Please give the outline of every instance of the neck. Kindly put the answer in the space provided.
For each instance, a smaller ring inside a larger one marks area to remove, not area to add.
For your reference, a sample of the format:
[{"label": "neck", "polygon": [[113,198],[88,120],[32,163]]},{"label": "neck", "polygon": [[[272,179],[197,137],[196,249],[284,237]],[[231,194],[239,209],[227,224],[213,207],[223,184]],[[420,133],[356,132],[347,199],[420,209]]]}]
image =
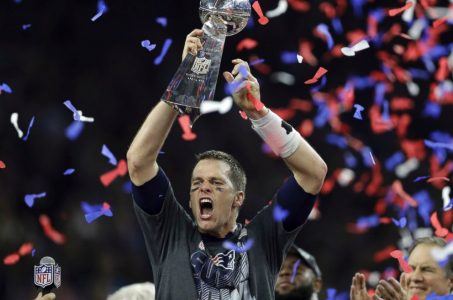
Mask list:
[{"label": "neck", "polygon": [[218,238],[224,238],[229,234],[227,233],[233,232],[236,230],[237,226],[236,222],[231,224],[229,223],[219,231],[207,232],[202,232]]}]

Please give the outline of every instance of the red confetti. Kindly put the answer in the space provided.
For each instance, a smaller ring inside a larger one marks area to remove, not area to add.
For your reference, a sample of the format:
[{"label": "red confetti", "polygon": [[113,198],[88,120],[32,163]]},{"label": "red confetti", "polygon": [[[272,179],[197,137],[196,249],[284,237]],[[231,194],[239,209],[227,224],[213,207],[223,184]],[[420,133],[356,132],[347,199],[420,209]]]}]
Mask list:
[{"label": "red confetti", "polygon": [[54,229],[51,224],[50,218],[46,215],[40,215],[39,220],[39,222],[43,229],[45,235],[55,243],[60,245],[65,243],[66,241],[66,237],[61,233]]},{"label": "red confetti", "polygon": [[442,237],[442,238],[447,236],[449,232],[448,229],[442,227],[438,218],[437,212],[434,212],[431,216],[430,220],[432,225],[435,229],[435,235],[438,237]]},{"label": "red confetti", "polygon": [[242,118],[242,119],[247,120],[248,118],[248,117],[245,112],[244,112],[240,110],[239,113]]},{"label": "red confetti", "polygon": [[256,47],[257,47],[258,43],[257,41],[249,38],[246,38],[239,42],[236,48],[237,52],[239,52],[245,49],[250,50]]},{"label": "red confetti", "polygon": [[447,17],[443,17],[439,19],[438,19],[433,22],[433,28],[436,28],[445,23],[446,23],[447,19]]},{"label": "red confetti", "polygon": [[100,176],[100,180],[102,184],[106,187],[110,185],[118,176],[123,176],[127,174],[127,164],[125,160],[120,160],[118,163],[116,168]]},{"label": "red confetti", "polygon": [[447,57],[443,57],[439,59],[439,67],[435,75],[436,80],[440,82],[440,81],[444,81],[448,76],[449,72],[448,62],[448,58]]},{"label": "red confetti", "polygon": [[22,256],[23,256],[27,255],[31,253],[33,249],[33,244],[31,243],[24,243],[19,249],[18,253]]},{"label": "red confetti", "polygon": [[310,102],[306,100],[296,99],[298,98],[294,98],[292,99],[291,99],[289,104],[289,108],[296,110],[299,110],[303,112],[308,112],[312,111],[313,107],[313,104]]},{"label": "red confetti", "polygon": [[258,23],[262,25],[266,25],[269,21],[270,20],[266,17],[265,17],[263,13],[260,5],[258,1],[255,1],[252,5],[253,8],[258,15],[259,16]]},{"label": "red confetti", "polygon": [[306,62],[312,66],[314,66],[318,65],[318,61],[314,54],[313,54],[312,50],[314,47],[312,43],[308,41],[301,41],[299,45],[299,54],[303,57],[305,62]]},{"label": "red confetti", "polygon": [[449,182],[450,180],[449,178],[445,177],[432,177],[427,180],[428,183],[438,180],[443,180]]},{"label": "red confetti", "polygon": [[401,268],[405,273],[410,273],[414,271],[404,259],[403,254],[403,252],[399,250],[395,250],[390,253],[390,254],[392,257],[397,259]]},{"label": "red confetti", "polygon": [[374,254],[373,258],[374,262],[379,263],[391,257],[390,253],[395,250],[397,250],[395,246],[391,245],[388,246],[384,248],[385,249],[380,250]]},{"label": "red confetti", "polygon": [[392,9],[389,10],[388,14],[393,17],[412,7],[413,6],[413,2],[410,2],[410,1],[406,3],[406,5],[400,8]]},{"label": "red confetti", "polygon": [[183,131],[183,135],[182,136],[183,140],[187,141],[191,141],[196,139],[197,135],[194,133],[192,131],[190,124],[190,120],[189,116],[185,115],[178,118],[178,121]]},{"label": "red confetti", "polygon": [[3,263],[6,265],[13,265],[17,263],[20,259],[20,256],[18,254],[14,253],[7,256],[3,259]]},{"label": "red confetti", "polygon": [[0,160],[0,169],[5,169],[6,167],[5,163],[4,162]]},{"label": "red confetti", "polygon": [[319,79],[328,72],[325,68],[321,67],[317,70],[317,71],[313,78],[308,80],[303,83],[308,84],[312,84],[318,82]]},{"label": "red confetti", "polygon": [[304,0],[288,0],[288,4],[295,10],[301,12],[306,12],[310,10],[310,3]]}]

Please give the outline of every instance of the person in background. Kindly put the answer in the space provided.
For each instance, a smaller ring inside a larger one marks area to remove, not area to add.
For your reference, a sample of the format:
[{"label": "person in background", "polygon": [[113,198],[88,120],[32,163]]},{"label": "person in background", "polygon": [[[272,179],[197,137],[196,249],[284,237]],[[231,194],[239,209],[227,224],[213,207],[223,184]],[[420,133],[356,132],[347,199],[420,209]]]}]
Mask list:
[{"label": "person in background", "polygon": [[[446,246],[446,242],[442,238],[434,237],[424,237],[416,240],[410,248],[409,253],[408,263],[414,272],[408,273],[402,273],[399,282],[393,278],[386,280],[381,280],[376,288],[376,292],[372,300],[412,300],[416,295],[418,300],[426,300],[429,295],[445,296],[452,295],[453,287],[453,263],[451,257],[449,257],[442,268],[432,255],[432,250],[440,250]],[[372,298],[367,293],[364,275],[357,273],[353,278],[350,293],[351,300],[367,300]]]},{"label": "person in background", "polygon": [[117,291],[113,294],[108,296],[107,300],[155,300],[155,287],[153,283],[149,282],[143,283],[137,283],[122,287]]},{"label": "person in background", "polygon": [[277,278],[275,298],[277,300],[317,300],[322,287],[322,275],[314,257],[310,254],[297,246],[293,245],[285,259]]}]

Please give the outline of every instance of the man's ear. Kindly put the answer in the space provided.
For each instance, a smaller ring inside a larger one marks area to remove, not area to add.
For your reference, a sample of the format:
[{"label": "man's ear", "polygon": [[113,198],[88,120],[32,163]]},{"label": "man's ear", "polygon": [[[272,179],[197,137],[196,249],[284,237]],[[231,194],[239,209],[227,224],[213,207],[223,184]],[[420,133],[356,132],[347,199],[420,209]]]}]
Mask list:
[{"label": "man's ear", "polygon": [[236,208],[242,207],[245,196],[245,193],[242,191],[237,191],[235,197],[234,196],[233,207]]},{"label": "man's ear", "polygon": [[313,289],[315,293],[319,293],[321,291],[322,287],[322,280],[320,278],[316,278],[313,282]]}]

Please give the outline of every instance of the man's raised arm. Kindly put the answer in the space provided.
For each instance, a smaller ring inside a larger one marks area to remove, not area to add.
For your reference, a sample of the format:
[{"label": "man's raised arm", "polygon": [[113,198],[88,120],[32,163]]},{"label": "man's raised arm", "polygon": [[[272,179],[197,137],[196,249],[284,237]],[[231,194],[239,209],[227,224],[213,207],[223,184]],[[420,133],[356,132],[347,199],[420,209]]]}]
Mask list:
[{"label": "man's raised arm", "polygon": [[278,155],[283,159],[292,172],[297,183],[302,187],[304,191],[313,195],[317,194],[320,190],[327,172],[327,165],[314,149],[301,137],[299,133],[288,124],[267,108],[260,104],[260,94],[259,85],[257,79],[251,75],[248,63],[236,58],[233,62],[235,66],[232,72],[224,72],[225,79],[231,84],[236,87],[233,97],[236,103],[248,116],[251,119],[253,128],[270,147]]},{"label": "man's raised arm", "polygon": [[[156,176],[159,168],[156,161],[159,153],[177,116],[177,112],[167,103],[160,101],[151,111],[135,137],[127,153],[128,168],[130,177],[133,183],[137,186],[142,185]],[[203,34],[202,30],[196,29],[187,36],[183,52],[182,59],[190,52],[195,55],[202,47],[199,37]]]}]

